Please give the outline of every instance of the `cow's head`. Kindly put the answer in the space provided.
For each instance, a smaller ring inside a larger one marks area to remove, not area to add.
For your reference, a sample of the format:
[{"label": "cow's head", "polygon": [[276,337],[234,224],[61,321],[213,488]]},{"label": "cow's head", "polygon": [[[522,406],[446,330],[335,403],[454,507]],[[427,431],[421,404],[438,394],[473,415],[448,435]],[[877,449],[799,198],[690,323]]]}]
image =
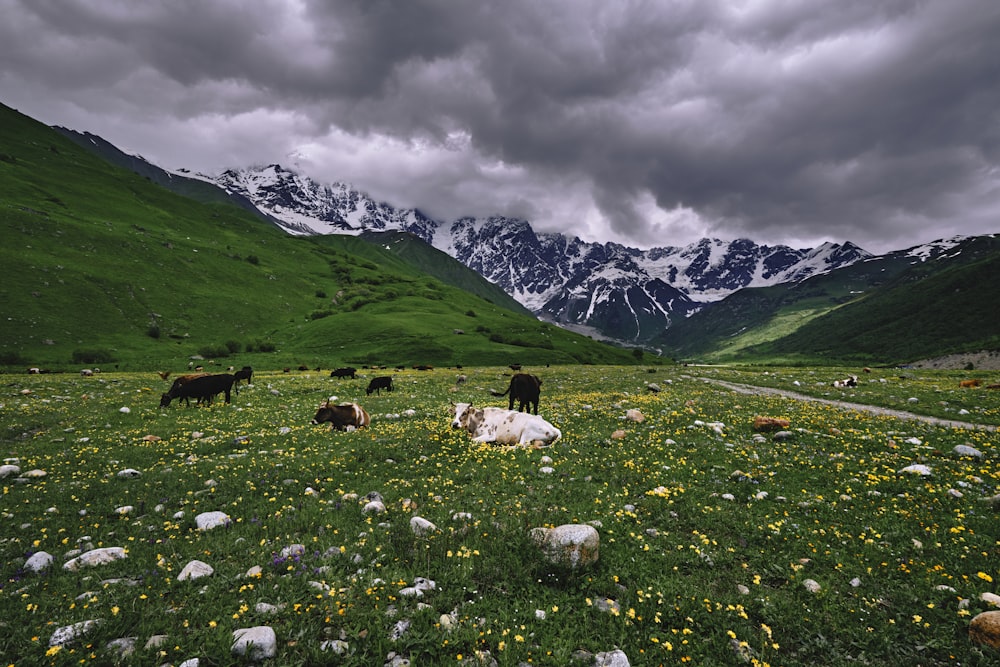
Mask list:
[{"label": "cow's head", "polygon": [[330,421],[332,416],[332,410],[330,409],[328,401],[324,401],[319,407],[316,414],[310,423],[314,425],[322,423],[326,421]]},{"label": "cow's head", "polygon": [[160,401],[160,407],[168,407],[170,404],[172,399],[170,393],[162,393]]},{"label": "cow's head", "polygon": [[452,428],[460,428],[472,433],[476,432],[483,420],[484,414],[484,410],[475,408],[469,403],[454,403],[455,413],[452,423]]}]

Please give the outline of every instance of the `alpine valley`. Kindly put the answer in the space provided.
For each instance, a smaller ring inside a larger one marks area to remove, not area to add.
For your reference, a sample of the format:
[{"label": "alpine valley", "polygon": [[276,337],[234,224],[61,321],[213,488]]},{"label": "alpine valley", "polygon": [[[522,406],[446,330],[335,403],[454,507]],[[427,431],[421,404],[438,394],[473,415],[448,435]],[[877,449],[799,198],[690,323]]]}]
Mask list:
[{"label": "alpine valley", "polygon": [[[644,347],[677,357],[727,348],[730,357],[787,335],[788,328],[768,329],[768,322],[804,321],[843,307],[920,266],[966,263],[997,252],[997,236],[949,238],[876,256],[850,242],[823,244],[813,249],[761,245],[745,238],[728,242],[706,238],[685,247],[665,246],[642,250],[613,243],[588,243],[574,236],[535,232],[528,221],[498,216],[439,221],[416,210],[376,201],[347,183],[321,183],[276,164],[227,170],[216,176],[162,170],[137,156],[127,155],[97,136],[54,128],[77,143],[174,191],[202,199],[227,198],[294,236],[352,235],[387,247],[422,243],[442,251],[500,288],[538,318],[590,336]],[[954,350],[989,342],[996,332],[983,331],[974,340],[954,341]],[[859,350],[860,355],[888,355],[886,349]],[[937,353],[938,349],[913,349],[912,354]],[[746,303],[752,303],[753,317],[746,319]],[[215,194],[193,193],[203,188],[216,189]],[[897,335],[882,337],[889,346]],[[767,351],[781,356],[780,346]],[[754,335],[741,339],[751,329]]]}]

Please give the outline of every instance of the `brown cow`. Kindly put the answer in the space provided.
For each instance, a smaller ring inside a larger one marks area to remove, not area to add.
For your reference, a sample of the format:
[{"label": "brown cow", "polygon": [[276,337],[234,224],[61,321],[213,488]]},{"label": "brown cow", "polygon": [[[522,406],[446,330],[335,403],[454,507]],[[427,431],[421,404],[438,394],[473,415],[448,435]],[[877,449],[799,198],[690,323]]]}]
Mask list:
[{"label": "brown cow", "polygon": [[370,423],[370,416],[362,407],[355,403],[345,403],[333,405],[328,401],[324,401],[320,406],[316,414],[310,423],[315,424],[330,422],[332,430],[347,431],[367,427]]},{"label": "brown cow", "polygon": [[966,380],[961,380],[959,384],[959,388],[976,388],[981,386],[981,381],[978,379],[970,379]]}]

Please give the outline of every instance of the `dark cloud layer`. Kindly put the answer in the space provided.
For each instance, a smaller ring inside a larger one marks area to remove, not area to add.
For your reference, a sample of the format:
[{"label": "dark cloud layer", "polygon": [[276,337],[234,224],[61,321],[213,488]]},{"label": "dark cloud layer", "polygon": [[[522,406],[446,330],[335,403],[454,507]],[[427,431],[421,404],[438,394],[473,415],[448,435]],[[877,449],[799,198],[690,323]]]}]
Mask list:
[{"label": "dark cloud layer", "polygon": [[706,235],[800,246],[847,239],[879,252],[949,235],[1000,232],[1000,4],[993,0],[683,0],[607,2],[603,0],[501,0],[457,3],[446,0],[260,0],[150,0],[130,3],[101,0],[0,0],[0,101],[45,122],[90,131],[162,165],[213,172],[250,163],[288,163],[323,181],[344,180],[397,205],[416,206],[440,218],[500,213],[528,218],[537,228],[641,246],[685,244]]}]

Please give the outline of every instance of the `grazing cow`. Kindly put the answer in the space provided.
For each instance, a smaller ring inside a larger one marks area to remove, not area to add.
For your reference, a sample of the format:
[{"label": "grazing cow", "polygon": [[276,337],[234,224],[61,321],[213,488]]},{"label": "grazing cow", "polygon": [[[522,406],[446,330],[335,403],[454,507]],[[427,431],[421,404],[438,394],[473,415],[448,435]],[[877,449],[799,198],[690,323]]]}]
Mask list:
[{"label": "grazing cow", "polygon": [[214,375],[203,375],[192,379],[186,382],[180,382],[181,378],[177,379],[168,391],[161,396],[160,407],[168,407],[172,399],[184,399],[189,406],[189,398],[196,398],[197,403],[204,402],[210,405],[214,397],[221,393],[225,392],[225,403],[229,404],[231,400],[231,391],[235,378],[230,374],[218,374]]},{"label": "grazing cow", "polygon": [[515,399],[519,402],[518,411],[530,411],[537,415],[540,392],[541,381],[537,376],[524,373],[516,373],[511,379],[508,389],[501,393],[490,390],[492,395],[501,397],[509,394],[509,410],[513,410]]},{"label": "grazing cow", "polygon": [[455,412],[452,422],[452,428],[460,428],[467,431],[475,442],[494,442],[507,445],[525,445],[540,442],[544,445],[550,445],[561,437],[561,431],[539,416],[493,407],[475,408],[469,403],[454,404]]},{"label": "grazing cow", "polygon": [[413,369],[420,371],[426,371],[433,370],[433,366],[431,365],[423,364],[413,365]]},{"label": "grazing cow", "polygon": [[370,424],[370,416],[362,407],[355,403],[345,403],[333,405],[328,401],[324,401],[320,406],[316,414],[310,423],[315,425],[327,422],[331,423],[331,430],[348,431],[366,427]]},{"label": "grazing cow", "polygon": [[381,390],[384,389],[390,392],[394,390],[393,382],[393,378],[389,376],[380,376],[372,379],[369,384],[366,390],[366,395],[369,395],[374,392],[379,396]]},{"label": "grazing cow", "polygon": [[833,387],[841,388],[848,387],[857,387],[858,378],[854,375],[852,375],[842,380],[835,380],[832,384]]},{"label": "grazing cow", "polygon": [[356,379],[356,368],[350,367],[342,367],[331,371],[330,376],[331,377],[343,378],[348,377],[352,379]]},{"label": "grazing cow", "polygon": [[253,371],[251,366],[245,366],[234,374],[234,386],[238,395],[239,380],[246,380],[248,387],[252,381]]},{"label": "grazing cow", "polygon": [[971,379],[967,380],[961,380],[959,384],[959,388],[976,388],[981,386],[981,381],[978,379]]}]

